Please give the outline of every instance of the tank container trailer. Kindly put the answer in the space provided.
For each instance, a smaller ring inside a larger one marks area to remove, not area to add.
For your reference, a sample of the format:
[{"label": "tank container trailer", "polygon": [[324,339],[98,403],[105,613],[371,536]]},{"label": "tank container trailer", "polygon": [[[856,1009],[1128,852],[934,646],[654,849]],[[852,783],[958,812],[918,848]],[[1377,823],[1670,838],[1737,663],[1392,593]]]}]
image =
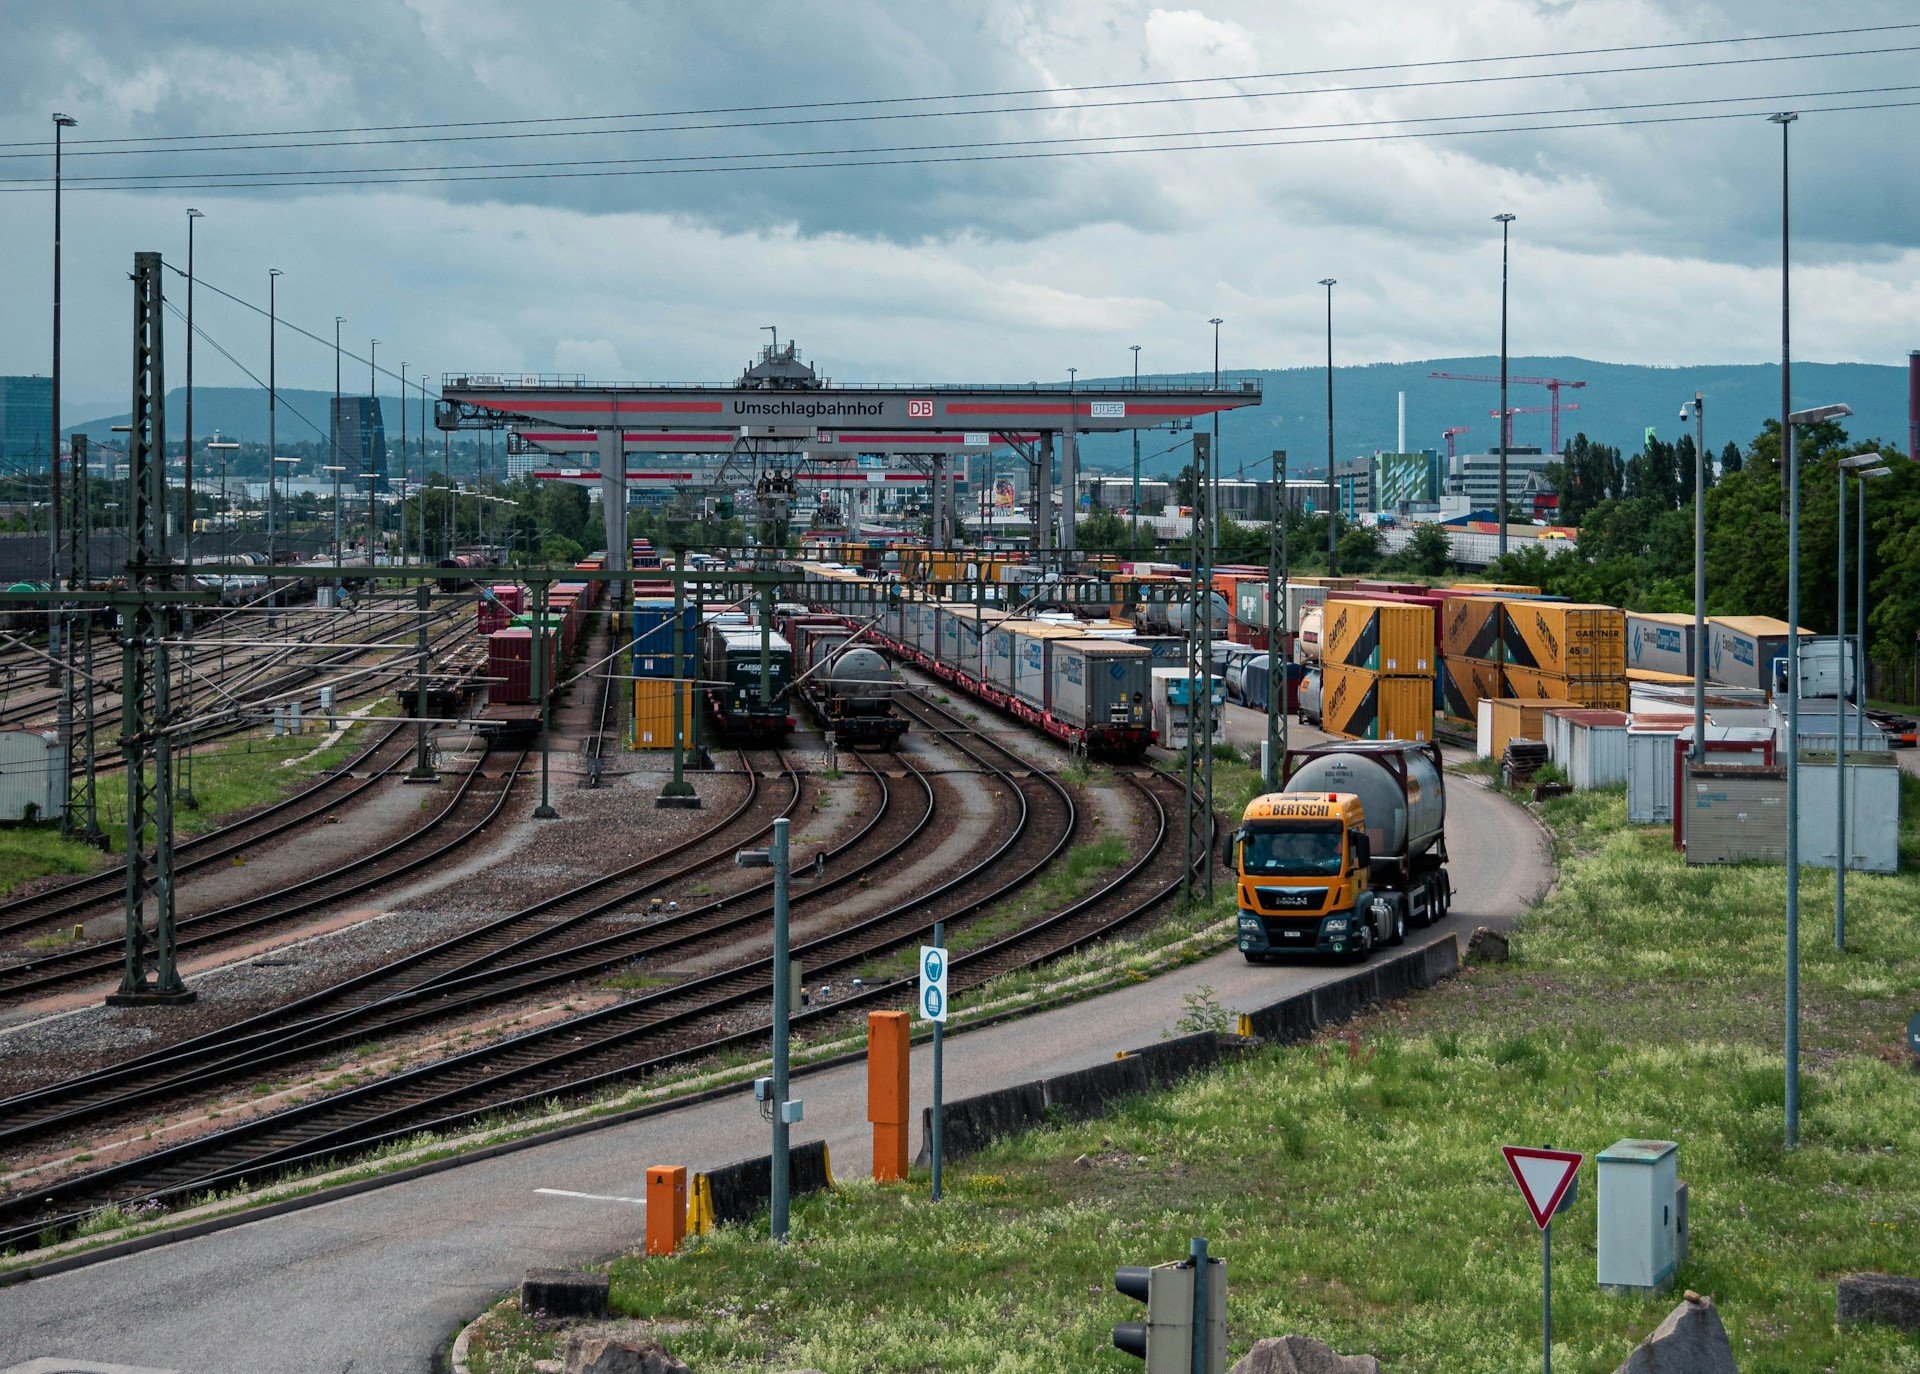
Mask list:
[{"label": "tank container trailer", "polygon": [[1399,742],[1342,742],[1286,751],[1280,791],[1255,798],[1245,809],[1239,827],[1224,839],[1222,858],[1237,880],[1238,946],[1250,964],[1290,951],[1365,957],[1378,944],[1402,943],[1409,925],[1427,925],[1445,915],[1451,896],[1445,839],[1445,786],[1438,745]]}]

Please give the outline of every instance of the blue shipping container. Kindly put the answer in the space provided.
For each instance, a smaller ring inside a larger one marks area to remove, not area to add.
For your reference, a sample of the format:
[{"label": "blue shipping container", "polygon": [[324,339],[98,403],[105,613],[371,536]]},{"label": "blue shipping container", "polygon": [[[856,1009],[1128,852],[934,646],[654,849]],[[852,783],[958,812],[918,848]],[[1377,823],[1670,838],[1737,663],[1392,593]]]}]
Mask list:
[{"label": "blue shipping container", "polygon": [[692,678],[696,647],[698,639],[696,607],[690,604],[683,606],[681,615],[683,651],[678,672],[675,668],[674,649],[673,602],[669,599],[641,599],[634,603],[631,616],[633,647],[632,656],[633,672],[636,677],[667,678]]}]

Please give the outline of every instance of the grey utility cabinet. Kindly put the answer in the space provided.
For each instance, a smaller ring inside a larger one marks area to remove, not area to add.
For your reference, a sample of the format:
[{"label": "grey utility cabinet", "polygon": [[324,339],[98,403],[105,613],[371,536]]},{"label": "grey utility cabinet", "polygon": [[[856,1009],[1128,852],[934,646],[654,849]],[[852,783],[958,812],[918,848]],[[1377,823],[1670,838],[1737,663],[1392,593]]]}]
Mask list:
[{"label": "grey utility cabinet", "polygon": [[1680,1209],[1677,1195],[1677,1142],[1624,1138],[1597,1155],[1598,1189],[1597,1277],[1602,1290],[1617,1292],[1658,1292],[1671,1285],[1680,1253]]}]

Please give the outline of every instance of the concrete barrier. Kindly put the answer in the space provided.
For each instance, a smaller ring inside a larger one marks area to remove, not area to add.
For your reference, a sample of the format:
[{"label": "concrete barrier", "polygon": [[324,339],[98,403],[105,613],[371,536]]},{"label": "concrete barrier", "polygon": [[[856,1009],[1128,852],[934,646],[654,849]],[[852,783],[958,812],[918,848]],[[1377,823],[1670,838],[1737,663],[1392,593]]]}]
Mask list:
[{"label": "concrete barrier", "polygon": [[[1239,1039],[1203,1032],[1158,1042],[1089,1068],[947,1103],[944,1114],[944,1153],[948,1162],[978,1152],[994,1140],[1044,1123],[1050,1110],[1075,1120],[1091,1118],[1121,1097],[1166,1088],[1215,1065],[1244,1046]],[[1458,971],[1461,962],[1458,938],[1449,938],[1399,955],[1249,1013],[1254,1038],[1271,1043],[1297,1043],[1328,1026],[1347,1020],[1368,1006],[1432,986]],[[922,1168],[930,1162],[931,1107],[923,1108],[921,1148],[913,1163]]]},{"label": "concrete barrier", "polygon": [[[741,1161],[708,1171],[696,1179],[695,1188],[703,1213],[709,1206],[712,1212],[701,1220],[720,1225],[748,1221],[771,1205],[771,1155]],[[789,1154],[790,1196],[796,1196],[832,1188],[833,1184],[826,1144],[821,1140],[791,1147]]]},{"label": "concrete barrier", "polygon": [[1072,1120],[1084,1120],[1097,1115],[1114,1100],[1129,1095],[1144,1093],[1150,1087],[1146,1060],[1130,1055],[1041,1081],[1048,1110]]}]

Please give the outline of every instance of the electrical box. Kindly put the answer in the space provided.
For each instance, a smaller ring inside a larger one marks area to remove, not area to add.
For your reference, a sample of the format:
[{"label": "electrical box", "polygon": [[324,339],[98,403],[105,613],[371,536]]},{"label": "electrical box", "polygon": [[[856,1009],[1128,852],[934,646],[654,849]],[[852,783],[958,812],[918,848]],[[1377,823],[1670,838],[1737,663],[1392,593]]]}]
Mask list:
[{"label": "electrical box", "polygon": [[754,1097],[756,1102],[765,1102],[771,1097],[772,1087],[772,1078],[767,1075],[754,1079]]},{"label": "electrical box", "polygon": [[1663,1291],[1672,1284],[1679,1255],[1680,1220],[1677,1193],[1677,1142],[1624,1138],[1597,1155],[1598,1200],[1597,1275],[1602,1291],[1647,1293]]},{"label": "electrical box", "polygon": [[803,1101],[798,1099],[793,1099],[779,1104],[779,1113],[781,1121],[785,1124],[792,1125],[800,1124],[803,1118]]}]

